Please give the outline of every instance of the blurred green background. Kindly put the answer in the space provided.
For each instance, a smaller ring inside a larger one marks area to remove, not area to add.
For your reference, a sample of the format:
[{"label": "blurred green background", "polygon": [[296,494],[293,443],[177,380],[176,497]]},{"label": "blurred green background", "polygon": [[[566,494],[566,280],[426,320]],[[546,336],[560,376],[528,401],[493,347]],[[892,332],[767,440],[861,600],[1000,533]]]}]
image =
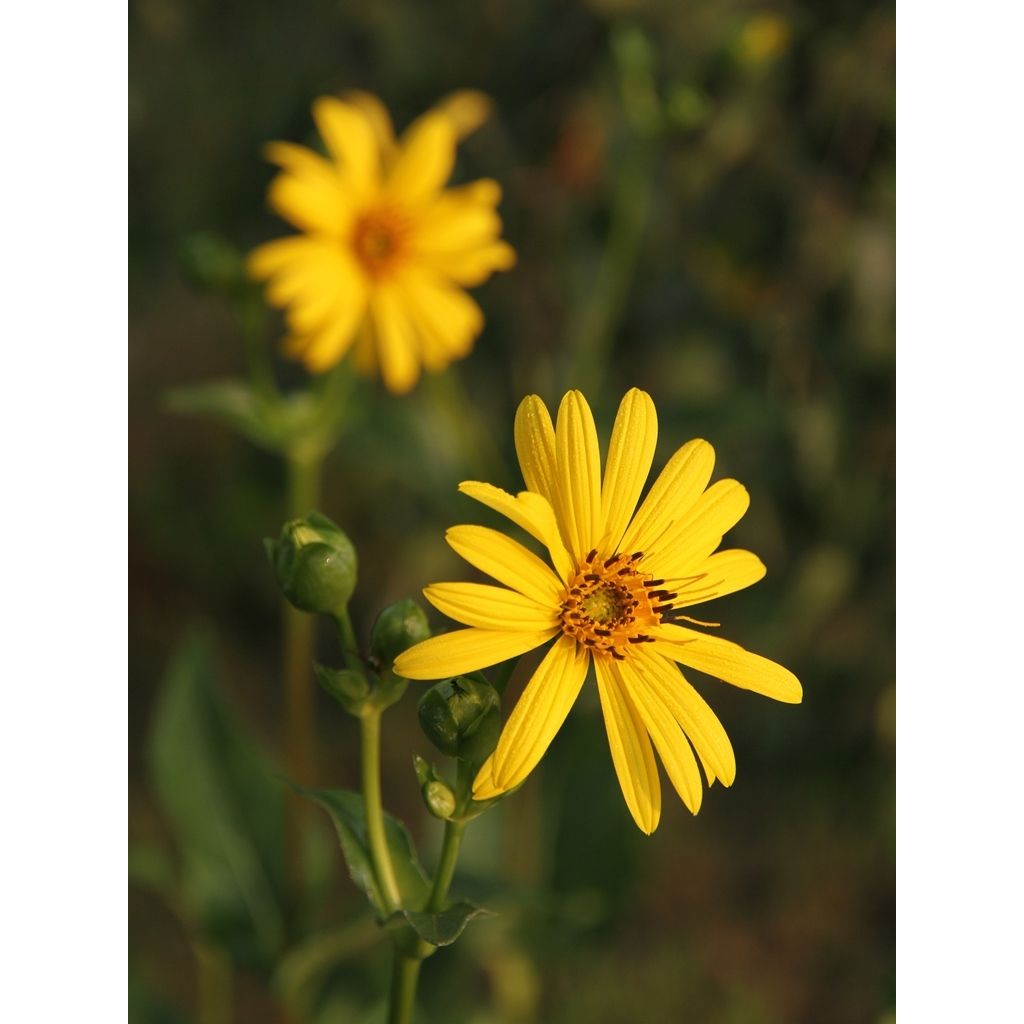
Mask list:
[{"label": "blurred green background", "polygon": [[[740,765],[733,789],[714,786],[694,819],[667,788],[661,827],[648,839],[634,828],[617,787],[592,686],[524,790],[470,828],[454,890],[500,912],[424,965],[419,1019],[425,1022],[857,1023],[895,1020],[894,625],[894,12],[889,4],[480,0],[476,2],[293,3],[139,0],[131,5],[130,707],[131,1011],[134,1021],[192,1021],[229,991],[236,1021],[283,1021],[275,993],[324,1021],[379,1019],[389,959],[326,831],[311,856],[316,887],[299,916],[321,943],[293,949],[291,920],[276,920],[272,884],[256,898],[242,885],[281,796],[269,770],[267,801],[246,787],[256,758],[275,763],[283,746],[278,595],[261,546],[285,518],[282,464],[218,424],[169,414],[163,399],[170,388],[244,373],[244,349],[229,301],[189,280],[181,259],[202,232],[244,250],[289,230],[266,211],[262,143],[277,138],[314,144],[310,104],[317,95],[361,87],[382,97],[400,128],[453,88],[479,87],[495,100],[495,117],[462,146],[455,180],[494,176],[506,190],[501,210],[520,265],[474,292],[488,319],[474,351],[447,385],[428,381],[409,398],[392,398],[374,381],[359,387],[349,431],[327,464],[322,510],[347,528],[361,555],[353,618],[364,639],[378,609],[434,580],[469,578],[442,535],[453,522],[494,522],[455,489],[460,479],[479,478],[516,490],[511,422],[520,397],[536,391],[553,405],[568,386],[584,387],[606,442],[618,399],[632,385],[651,391],[660,415],[659,467],[681,442],[702,435],[717,448],[719,475],[744,481],[753,503],[730,540],[758,552],[770,570],[762,584],[704,608],[729,637],[792,668],[804,683],[804,704],[787,707],[706,679],[700,687],[727,727]],[[384,803],[408,824],[427,863],[435,859],[441,829],[420,807],[410,754],[430,754],[416,724],[414,690],[385,720]],[[319,693],[319,784],[357,786],[357,725]],[[195,908],[224,894],[221,870],[247,895],[204,917]],[[228,834],[237,859],[210,867],[201,850]],[[301,385],[303,371],[281,363],[281,380]],[[323,633],[320,655],[335,657],[333,637]]]}]

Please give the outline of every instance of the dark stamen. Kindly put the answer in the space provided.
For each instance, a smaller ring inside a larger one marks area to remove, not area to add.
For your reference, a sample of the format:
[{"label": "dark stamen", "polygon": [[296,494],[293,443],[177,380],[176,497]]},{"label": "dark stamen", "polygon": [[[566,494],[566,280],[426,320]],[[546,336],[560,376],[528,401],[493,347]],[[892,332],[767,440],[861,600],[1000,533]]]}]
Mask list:
[{"label": "dark stamen", "polygon": [[585,562],[589,563],[593,562],[597,554],[597,549],[592,549],[586,557]]}]

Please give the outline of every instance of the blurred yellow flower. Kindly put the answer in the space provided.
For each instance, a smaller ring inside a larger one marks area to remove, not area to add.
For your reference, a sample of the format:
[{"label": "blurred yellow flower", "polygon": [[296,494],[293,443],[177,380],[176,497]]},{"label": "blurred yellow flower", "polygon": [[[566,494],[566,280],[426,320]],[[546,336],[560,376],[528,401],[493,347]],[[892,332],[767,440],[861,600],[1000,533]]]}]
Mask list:
[{"label": "blurred yellow flower", "polygon": [[470,525],[451,527],[446,540],[462,558],[506,587],[472,583],[440,583],[423,591],[434,607],[469,627],[429,639],[402,654],[394,664],[397,673],[413,679],[434,679],[471,672],[523,654],[555,638],[507,721],[494,753],[482,766],[472,786],[476,799],[488,799],[518,786],[538,763],[569,712],[593,663],[612,758],[625,800],[638,826],[649,835],[660,821],[661,797],[655,750],[680,798],[694,814],[700,807],[703,789],[697,758],[710,785],[717,778],[728,787],[735,778],[735,753],[720,721],[677,666],[684,665],[783,702],[801,701],[801,684],[789,670],[725,640],[682,624],[715,627],[686,616],[682,610],[747,587],[764,577],[765,567],[754,554],[740,549],[715,550],[750,505],[746,489],[733,479],[708,485],[714,462],[714,450],[705,440],[690,441],[674,454],[637,509],[655,451],[658,419],[650,396],[634,388],[624,396],[615,421],[602,484],[598,439],[592,415],[583,394],[573,390],[563,397],[555,427],[541,399],[531,395],[520,404],[515,423],[515,443],[527,490],[515,496],[484,482],[461,483],[461,491],[504,515],[546,547],[554,570],[533,552],[496,530]]},{"label": "blurred yellow flower", "polygon": [[312,114],[328,153],[326,158],[302,146],[281,142],[270,143],[266,154],[282,169],[269,188],[271,207],[303,233],[261,245],[249,257],[248,270],[255,279],[266,281],[267,301],[284,310],[289,331],[284,350],[318,373],[336,365],[352,347],[358,367],[367,372],[377,368],[390,391],[404,394],[416,384],[422,367],[435,372],[467,354],[484,323],[481,310],[462,288],[482,283],[496,270],[507,269],[516,261],[513,249],[500,239],[501,221],[495,209],[502,195],[496,181],[484,179],[446,190],[458,141],[486,119],[490,103],[480,92],[457,92],[414,122],[396,141],[388,113],[379,100],[365,92],[317,99]]}]

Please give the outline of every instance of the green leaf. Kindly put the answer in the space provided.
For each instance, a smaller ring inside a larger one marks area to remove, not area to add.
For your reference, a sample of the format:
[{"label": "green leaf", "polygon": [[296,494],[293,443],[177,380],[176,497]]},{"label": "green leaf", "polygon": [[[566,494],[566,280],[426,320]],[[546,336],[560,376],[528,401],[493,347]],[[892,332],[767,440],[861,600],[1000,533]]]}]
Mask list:
[{"label": "green leaf", "polygon": [[284,854],[285,792],[267,760],[238,724],[216,685],[211,642],[204,634],[194,633],[184,641],[163,682],[147,750],[151,782],[174,835],[181,865],[180,897],[185,910],[208,939],[229,949],[238,962],[267,964],[281,949],[285,933],[285,889]]},{"label": "green leaf", "polygon": [[190,387],[176,389],[168,395],[167,405],[172,412],[207,416],[222,423],[261,447],[277,452],[285,448],[290,433],[288,421],[279,402],[272,402],[255,393],[246,382],[239,380],[210,381]]},{"label": "green leaf", "polygon": [[[344,790],[313,789],[290,783],[295,790],[317,804],[328,813],[336,829],[351,878],[366,895],[382,920],[387,912],[373,871],[368,840],[366,834],[362,798],[360,794]],[[385,835],[402,901],[404,907],[418,907],[424,904],[431,884],[416,857],[411,838],[403,825],[385,812],[384,817]]]},{"label": "green leaf", "polygon": [[492,912],[466,902],[462,901],[450,905],[439,912],[433,913],[404,910],[402,914],[411,926],[422,939],[435,946],[444,946],[455,942],[470,921],[475,918],[493,916]]}]

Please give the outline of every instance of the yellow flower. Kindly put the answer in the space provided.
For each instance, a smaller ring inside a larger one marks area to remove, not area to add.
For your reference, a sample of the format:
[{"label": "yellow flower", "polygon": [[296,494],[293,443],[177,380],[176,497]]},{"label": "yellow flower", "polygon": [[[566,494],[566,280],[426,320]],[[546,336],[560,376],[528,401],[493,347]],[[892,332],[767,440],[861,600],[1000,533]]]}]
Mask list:
[{"label": "yellow flower", "polygon": [[267,301],[284,310],[289,331],[284,350],[318,373],[338,363],[354,346],[357,366],[366,372],[378,368],[388,389],[405,393],[417,382],[421,366],[434,372],[467,355],[484,322],[481,310],[462,288],[483,283],[493,271],[512,267],[516,253],[500,239],[501,221],[495,210],[502,194],[498,183],[485,178],[457,188],[444,189],[453,167],[457,142],[486,119],[489,101],[477,92],[456,93],[414,122],[396,142],[387,110],[375,97],[362,93],[320,98],[313,104],[313,116],[328,153],[326,158],[304,147],[284,142],[270,143],[266,153],[282,170],[269,187],[269,202],[273,209],[302,232],[258,247],[249,257],[249,273],[267,284]]},{"label": "yellow flower", "polygon": [[734,480],[721,480],[709,487],[715,452],[705,440],[692,440],[674,454],[637,509],[655,451],[658,418],[649,395],[635,389],[625,395],[616,417],[602,483],[598,440],[591,411],[579,391],[568,392],[562,400],[555,428],[541,399],[531,395],[520,404],[515,423],[515,443],[527,490],[515,496],[484,482],[463,482],[459,490],[504,515],[546,547],[554,569],[527,548],[496,530],[470,525],[451,527],[446,540],[462,558],[506,587],[472,583],[440,583],[423,591],[434,607],[469,627],[429,639],[401,655],[394,665],[397,673],[413,679],[433,679],[470,672],[521,655],[555,638],[508,719],[495,750],[473,781],[476,799],[492,798],[519,785],[539,762],[579,694],[592,662],[614,765],[628,807],[639,828],[649,835],[660,821],[661,797],[655,750],[680,798],[694,814],[700,807],[703,789],[697,757],[710,784],[717,778],[728,787],[735,778],[735,756],[722,724],[678,667],[683,665],[781,701],[799,703],[802,685],[789,670],[726,640],[683,625],[714,626],[685,616],[683,610],[752,585],[766,572],[756,555],[740,549],[715,550],[750,505],[746,489]]}]

